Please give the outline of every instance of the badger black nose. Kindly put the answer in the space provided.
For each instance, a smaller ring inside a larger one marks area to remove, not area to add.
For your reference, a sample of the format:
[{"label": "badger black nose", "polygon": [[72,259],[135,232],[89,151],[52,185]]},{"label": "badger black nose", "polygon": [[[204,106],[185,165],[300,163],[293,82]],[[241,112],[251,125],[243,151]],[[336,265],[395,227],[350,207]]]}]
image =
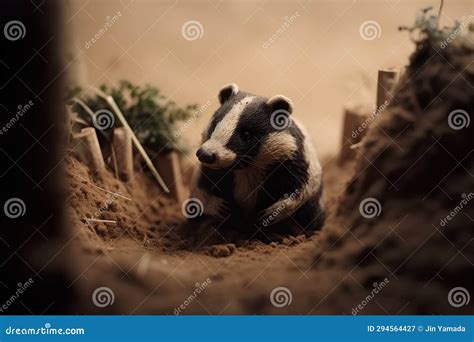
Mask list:
[{"label": "badger black nose", "polygon": [[203,163],[210,164],[214,163],[216,160],[216,155],[215,153],[211,153],[206,151],[201,148],[199,148],[196,153],[197,158],[198,156],[199,161]]}]

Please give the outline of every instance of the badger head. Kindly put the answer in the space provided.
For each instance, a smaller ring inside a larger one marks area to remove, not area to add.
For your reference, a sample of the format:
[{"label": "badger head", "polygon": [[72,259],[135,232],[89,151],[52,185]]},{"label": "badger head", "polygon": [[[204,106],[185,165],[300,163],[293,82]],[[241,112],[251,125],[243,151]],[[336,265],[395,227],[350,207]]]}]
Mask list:
[{"label": "badger head", "polygon": [[222,88],[218,95],[220,107],[214,114],[207,129],[203,133],[202,144],[196,154],[200,162],[207,167],[214,169],[223,169],[231,167],[239,169],[251,166],[263,166],[277,159],[292,154],[296,149],[295,139],[290,132],[292,127],[291,115],[293,108],[291,101],[282,95],[277,95],[269,99],[253,95],[240,91],[235,83]]}]

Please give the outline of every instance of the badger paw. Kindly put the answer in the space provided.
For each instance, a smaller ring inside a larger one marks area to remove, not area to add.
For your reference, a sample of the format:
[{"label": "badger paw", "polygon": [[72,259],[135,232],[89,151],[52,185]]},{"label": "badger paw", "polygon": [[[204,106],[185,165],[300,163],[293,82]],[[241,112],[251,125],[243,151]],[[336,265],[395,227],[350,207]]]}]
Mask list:
[{"label": "badger paw", "polygon": [[282,213],[281,204],[277,205],[279,203],[275,203],[275,204],[261,211],[258,216],[258,220],[259,224],[262,224],[266,226],[271,224],[277,221],[278,215],[279,217]]},{"label": "badger paw", "polygon": [[266,226],[276,223],[280,221],[285,218],[294,211],[294,200],[287,198],[279,201],[273,204],[260,212],[258,216],[258,222]]}]

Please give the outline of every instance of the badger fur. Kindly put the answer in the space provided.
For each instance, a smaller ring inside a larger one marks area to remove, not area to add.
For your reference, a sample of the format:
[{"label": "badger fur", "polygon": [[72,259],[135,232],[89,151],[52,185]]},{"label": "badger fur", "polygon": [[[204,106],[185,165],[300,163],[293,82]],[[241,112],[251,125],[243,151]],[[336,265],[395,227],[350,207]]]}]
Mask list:
[{"label": "badger fur", "polygon": [[202,202],[203,212],[199,219],[211,220],[217,226],[275,231],[291,231],[308,232],[320,229],[324,221],[324,213],[322,201],[322,174],[321,167],[309,137],[302,125],[292,117],[293,105],[289,99],[279,94],[269,99],[240,91],[235,83],[222,88],[218,96],[221,106],[214,114],[202,137],[202,144],[196,154],[201,163],[195,177],[191,196]]}]

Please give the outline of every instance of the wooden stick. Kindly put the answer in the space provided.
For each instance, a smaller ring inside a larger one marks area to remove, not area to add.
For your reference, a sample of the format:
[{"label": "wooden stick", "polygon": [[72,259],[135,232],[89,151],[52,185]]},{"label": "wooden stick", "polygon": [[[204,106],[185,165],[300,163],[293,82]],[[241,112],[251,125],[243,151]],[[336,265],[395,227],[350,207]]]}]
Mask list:
[{"label": "wooden stick", "polygon": [[369,121],[371,114],[371,110],[369,107],[361,106],[357,106],[353,107],[348,107],[344,108],[344,117],[342,137],[341,148],[339,158],[339,166],[349,160],[353,160],[355,156],[355,151],[351,147],[359,142],[366,133],[368,129]]},{"label": "wooden stick", "polygon": [[111,194],[115,196],[120,197],[126,200],[132,201],[132,199],[114,192],[107,190],[98,186],[94,184],[88,180],[82,177],[77,174],[70,172],[70,173],[75,175],[77,177],[85,181],[89,182],[89,184],[96,188],[105,192]]},{"label": "wooden stick", "polygon": [[111,147],[111,151],[112,161],[114,166],[115,176],[118,180],[119,178],[119,174],[117,160],[114,145],[112,144],[109,146]]},{"label": "wooden stick", "polygon": [[87,160],[87,162],[94,172],[105,172],[105,164],[102,153],[95,130],[95,129],[91,127],[87,127],[82,129],[80,134],[76,135],[85,146],[85,157]]},{"label": "wooden stick", "polygon": [[112,144],[111,146],[113,151],[117,151],[116,154],[116,159],[117,161],[115,165],[116,171],[123,180],[127,181],[132,179],[134,174],[133,165],[133,156],[132,141],[131,136],[127,130],[123,127],[119,127],[114,130],[114,134]]},{"label": "wooden stick", "polygon": [[350,145],[350,148],[351,150],[360,148],[362,146],[363,142],[364,141],[361,141],[352,145]]},{"label": "wooden stick", "polygon": [[118,223],[114,220],[109,220],[99,219],[87,218],[86,216],[85,220],[92,222],[105,223],[115,224]]},{"label": "wooden stick", "polygon": [[96,94],[106,100],[112,108],[124,127],[128,130],[131,135],[133,143],[140,153],[144,159],[147,165],[158,182],[162,188],[166,193],[170,192],[169,188],[166,185],[158,172],[152,162],[148,155],[141,144],[119,108],[115,102],[112,96],[110,96],[98,89],[93,87],[90,87]]},{"label": "wooden stick", "polygon": [[441,0],[440,3],[440,5],[438,13],[437,24],[437,28],[439,28],[439,25],[441,17],[443,7],[444,3],[444,0]]},{"label": "wooden stick", "polygon": [[162,176],[164,180],[170,189],[170,193],[180,204],[186,199],[185,192],[182,180],[182,176],[179,157],[177,153],[173,151],[162,155],[158,155],[155,161],[157,164],[157,168]]},{"label": "wooden stick", "polygon": [[77,97],[75,97],[70,100],[78,104],[93,118],[95,114],[89,106],[81,99]]},{"label": "wooden stick", "polygon": [[388,103],[392,96],[391,93],[399,77],[399,73],[398,69],[392,68],[387,69],[382,69],[378,71],[377,91],[376,100],[377,111],[380,111],[382,104],[383,106],[387,100]]}]

